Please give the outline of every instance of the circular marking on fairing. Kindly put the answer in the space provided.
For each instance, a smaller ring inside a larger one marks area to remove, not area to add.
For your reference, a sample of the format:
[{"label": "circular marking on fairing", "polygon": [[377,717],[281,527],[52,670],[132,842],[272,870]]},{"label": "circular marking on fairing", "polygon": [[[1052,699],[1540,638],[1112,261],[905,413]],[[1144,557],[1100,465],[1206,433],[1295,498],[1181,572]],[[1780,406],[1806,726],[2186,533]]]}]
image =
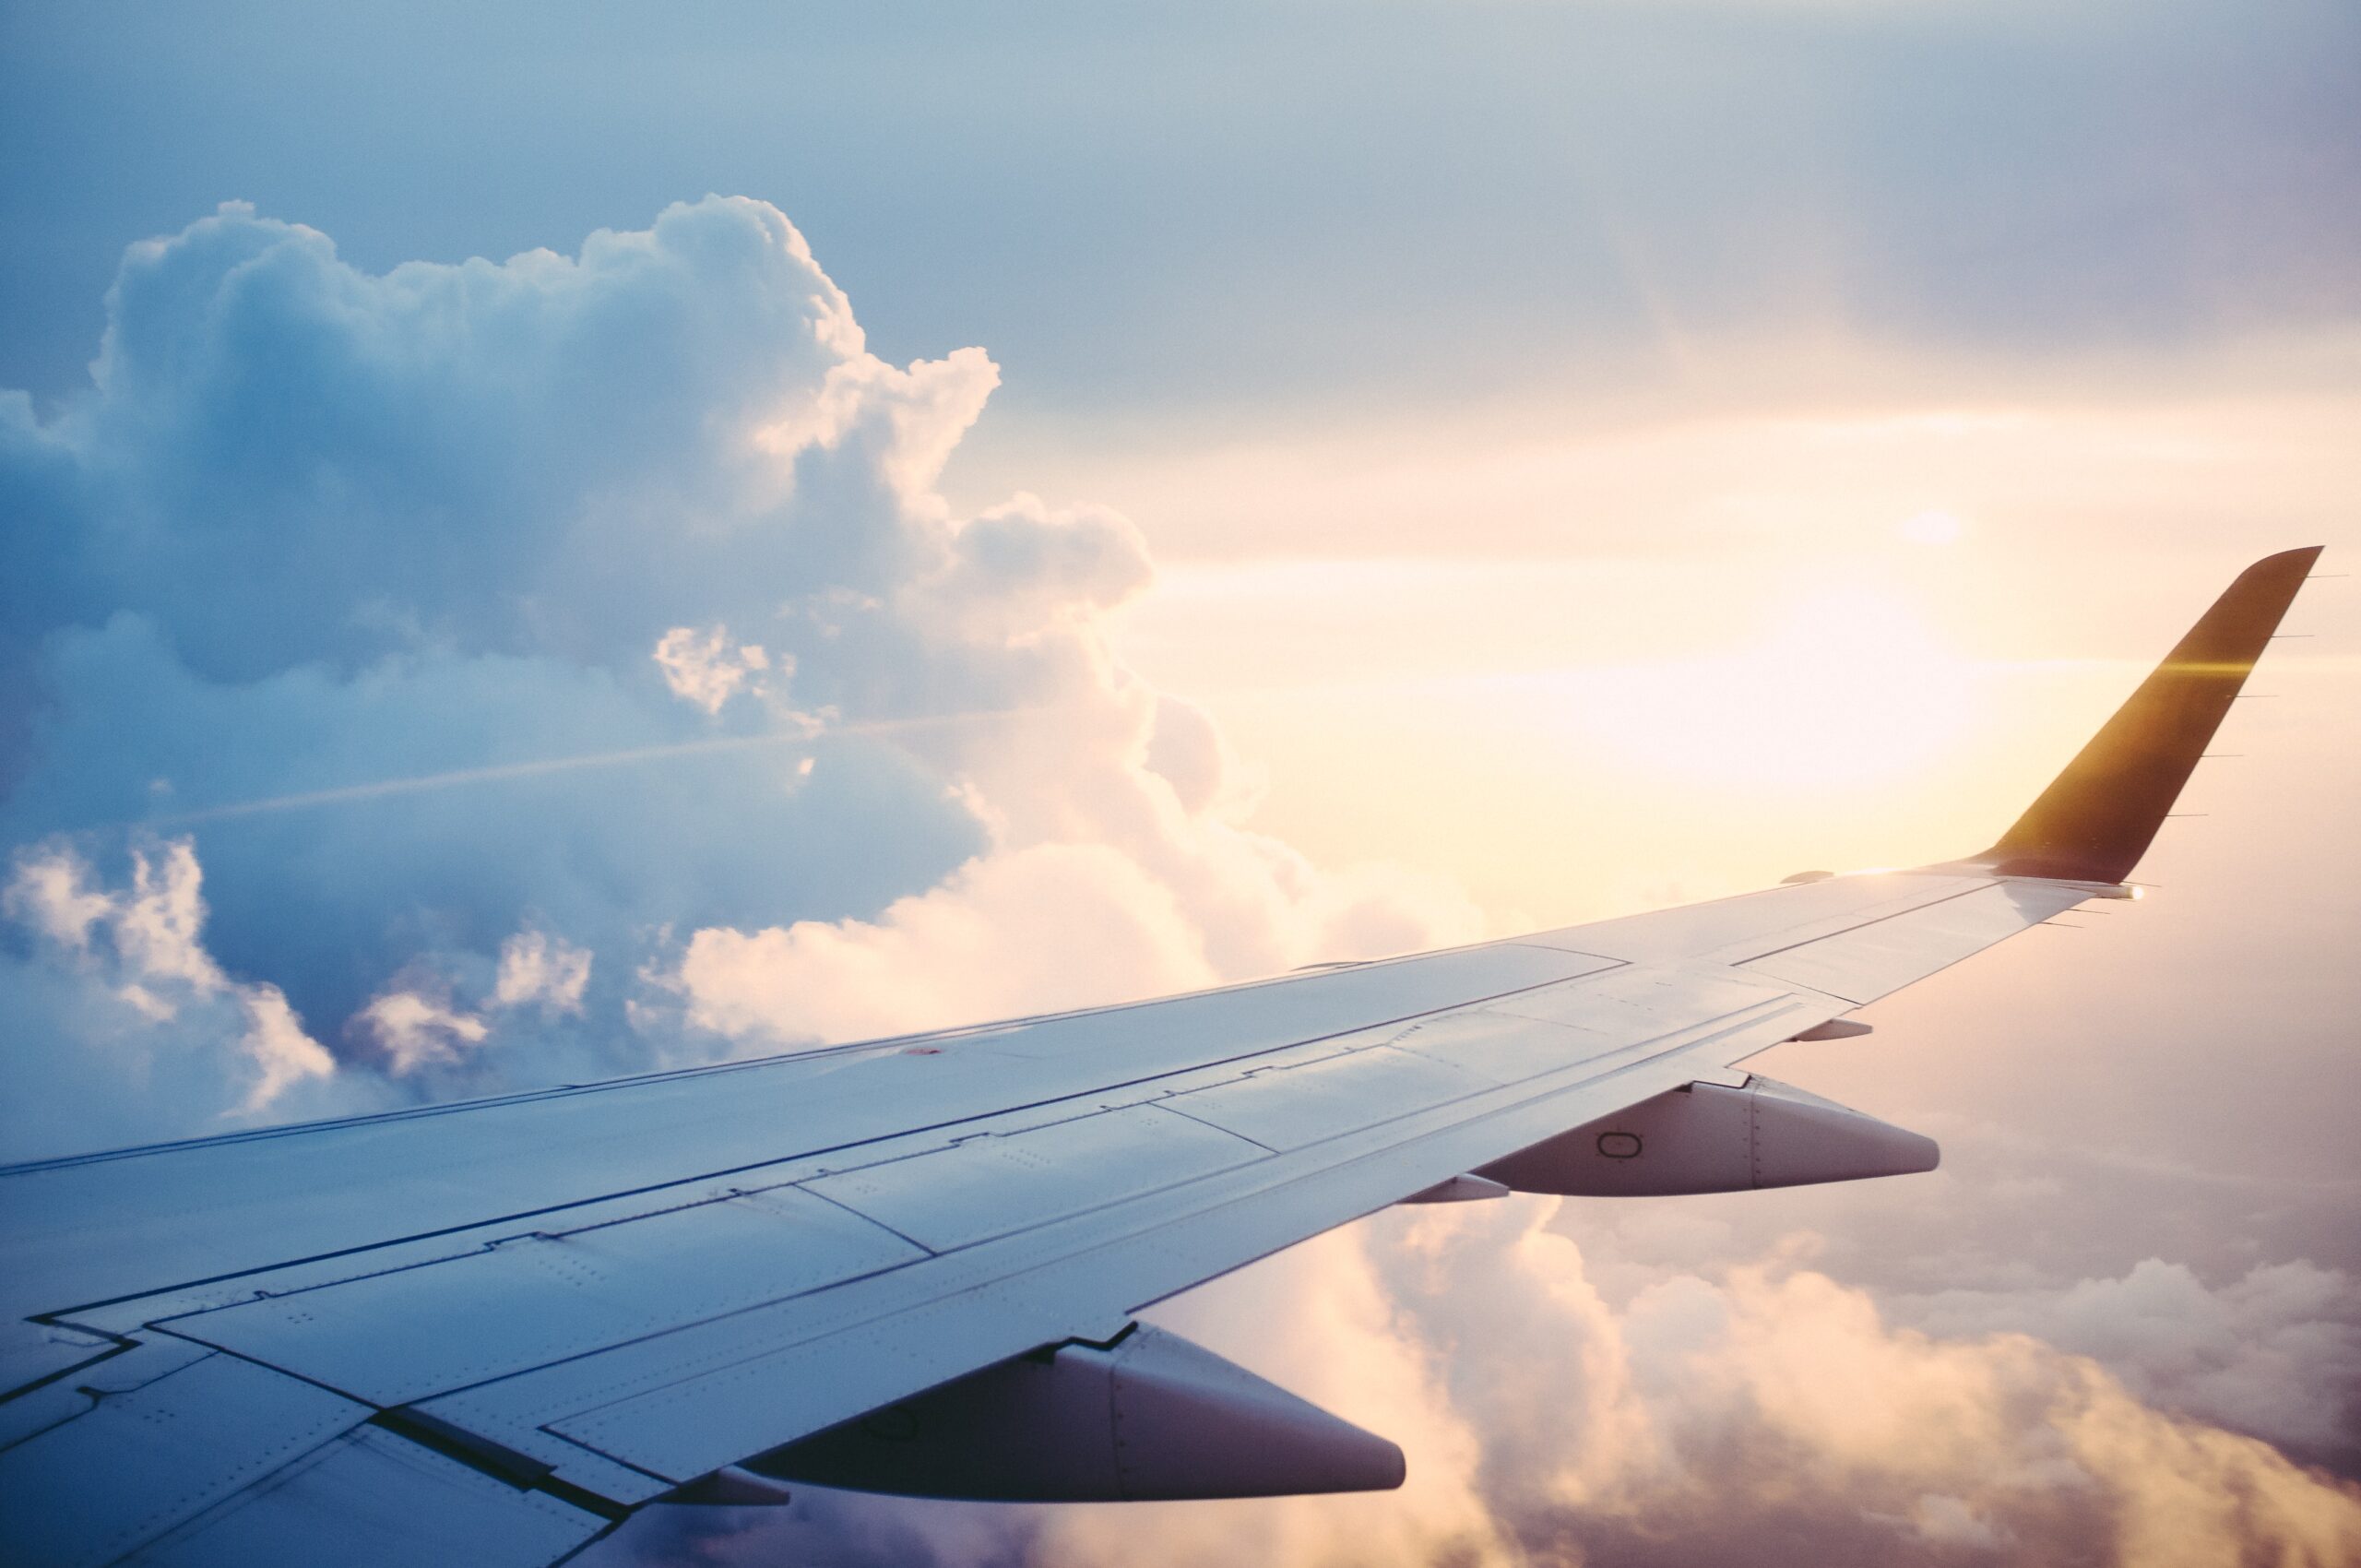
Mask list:
[{"label": "circular marking on fairing", "polygon": [[1620,1131],[1611,1131],[1600,1134],[1596,1143],[1597,1152],[1606,1158],[1625,1159],[1635,1158],[1642,1152],[1642,1140],[1638,1134]]}]

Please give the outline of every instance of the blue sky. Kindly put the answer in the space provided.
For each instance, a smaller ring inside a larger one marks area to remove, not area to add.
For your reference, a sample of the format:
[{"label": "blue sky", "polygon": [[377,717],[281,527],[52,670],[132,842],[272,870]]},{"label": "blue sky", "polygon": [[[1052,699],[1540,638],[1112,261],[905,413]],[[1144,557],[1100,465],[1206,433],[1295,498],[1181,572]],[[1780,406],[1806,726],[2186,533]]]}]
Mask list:
[{"label": "blue sky", "polygon": [[1660,376],[1658,334],[1841,327],[1875,340],[2052,359],[2173,350],[2234,333],[2345,320],[2355,303],[2352,61],[2361,43],[2350,7],[2297,0],[2260,26],[2243,6],[1769,4],[1026,6],[457,6],[316,10],[269,6],[15,7],[8,18],[0,381],[52,394],[73,383],[100,324],[96,303],[122,247],[234,196],[326,230],[364,268],[564,244],[596,226],[636,227],[666,203],[714,190],[775,200],[857,291],[880,351],[896,360],[981,341],[1007,369],[1016,410],[1218,405],[1217,420],[1268,400],[1442,399]]},{"label": "blue sky", "polygon": [[[383,1106],[1126,997],[1730,892],[1807,868],[1933,861],[1986,843],[2239,564],[2303,542],[2349,553],[2361,443],[2361,18],[2339,5],[1304,4],[1171,7],[14,7],[0,25],[0,1010],[14,1045],[0,1158]],[[1406,1443],[1418,1480],[1398,1498],[1124,1514],[924,1508],[814,1494],[784,1519],[650,1520],[611,1560],[1094,1562],[1738,1561],[1777,1538],[1812,1561],[2160,1560],[2246,1547],[2331,1562],[2361,1538],[2353,967],[2361,753],[2350,585],[2320,583],[2191,803],[2150,860],[2155,900],[2024,940],[1880,1007],[1874,1041],[1788,1048],[1770,1070],[1942,1137],[1944,1172],[1831,1191],[1386,1218],[1178,1303],[1181,1326]]]}]

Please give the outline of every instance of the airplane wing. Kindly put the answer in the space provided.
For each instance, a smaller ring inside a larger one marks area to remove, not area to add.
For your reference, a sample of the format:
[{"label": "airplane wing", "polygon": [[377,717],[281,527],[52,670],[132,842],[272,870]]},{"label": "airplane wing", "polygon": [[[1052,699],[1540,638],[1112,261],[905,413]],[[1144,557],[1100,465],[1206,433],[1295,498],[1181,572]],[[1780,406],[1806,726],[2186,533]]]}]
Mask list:
[{"label": "airplane wing", "polygon": [[2319,552],[2272,555],[2243,574],[2025,815],[1985,854],[1911,872],[1816,878],[1717,902],[1145,1003],[602,1083],[18,1166],[0,1178],[0,1561],[10,1564],[550,1563],[651,1502],[776,1502],[789,1479],[931,1495],[1044,1500],[1251,1495],[1398,1485],[1398,1449],[1133,1316],[1146,1305],[1388,1205],[1530,1191],[1598,1194],[1732,1190],[1931,1169],[1932,1143],[1738,1067],[1781,1041],[1860,1031],[1844,1015],[2092,897],[2116,897]]}]

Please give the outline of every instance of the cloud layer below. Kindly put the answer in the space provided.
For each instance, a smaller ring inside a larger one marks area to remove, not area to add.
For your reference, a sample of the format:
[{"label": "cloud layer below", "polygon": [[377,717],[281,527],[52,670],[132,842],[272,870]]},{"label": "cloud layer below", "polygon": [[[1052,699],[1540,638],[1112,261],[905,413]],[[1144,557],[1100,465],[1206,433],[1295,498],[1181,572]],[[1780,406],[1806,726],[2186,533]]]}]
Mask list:
[{"label": "cloud layer below", "polygon": [[[1895,1323],[1870,1296],[1814,1266],[1815,1237],[1798,1232],[1759,1259],[1696,1267],[1618,1264],[1619,1289],[1607,1289],[1574,1234],[1580,1217],[1548,1200],[1402,1212],[1310,1244],[1160,1310],[1157,1317],[1405,1444],[1412,1479],[1398,1493],[1259,1503],[1037,1509],[927,1503],[808,1491],[785,1515],[658,1509],[599,1550],[602,1563],[825,1560],[848,1564],[1030,1562],[1066,1568],[1116,1561],[1154,1568],[1240,1562],[1410,1565],[2072,1562],[2177,1568],[2248,1561],[2331,1567],[2361,1553],[2361,1490],[2295,1465],[2263,1441],[2155,1409],[2102,1363],[2017,1331],[1928,1332]],[[2270,1332],[2273,1282],[2250,1279],[2220,1293],[2190,1289],[2202,1318],[2236,1318]],[[2091,1297],[2149,1290],[2154,1268],[2076,1288],[2051,1303],[2070,1314]]]}]

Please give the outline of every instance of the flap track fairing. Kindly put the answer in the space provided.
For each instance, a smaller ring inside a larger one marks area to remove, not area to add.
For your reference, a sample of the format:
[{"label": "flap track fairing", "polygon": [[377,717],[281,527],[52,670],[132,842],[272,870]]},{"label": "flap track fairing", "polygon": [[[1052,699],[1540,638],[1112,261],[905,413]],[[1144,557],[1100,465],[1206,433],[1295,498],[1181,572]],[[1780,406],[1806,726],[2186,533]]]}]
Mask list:
[{"label": "flap track fairing", "polygon": [[1526,1193],[1592,1196],[1689,1194],[1787,1186],[1928,1171],[1936,1168],[1940,1155],[1935,1141],[1757,1075],[1738,1087],[1698,1082],[1659,1095],[1478,1169],[1477,1174]]},{"label": "flap track fairing", "polygon": [[1177,1335],[1137,1324],[1108,1345],[1070,1343],[1019,1357],[749,1461],[745,1468],[779,1479],[910,1496],[1015,1502],[1169,1501],[1390,1490],[1403,1483],[1406,1461],[1398,1446],[1330,1414]]}]

